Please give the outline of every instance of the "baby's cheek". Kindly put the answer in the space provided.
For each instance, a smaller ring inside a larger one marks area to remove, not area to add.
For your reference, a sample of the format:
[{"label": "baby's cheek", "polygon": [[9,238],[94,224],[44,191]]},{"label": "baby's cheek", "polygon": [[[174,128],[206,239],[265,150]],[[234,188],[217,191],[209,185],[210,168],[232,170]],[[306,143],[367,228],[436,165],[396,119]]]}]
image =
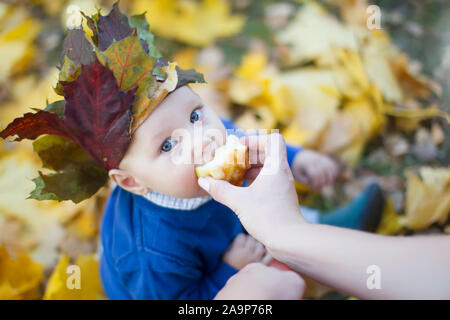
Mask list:
[{"label": "baby's cheek", "polygon": [[184,195],[179,197],[188,198],[196,197],[204,195],[203,189],[200,188],[198,184],[198,179],[195,173],[194,165],[186,165],[179,174],[180,182],[180,187],[183,189],[179,191]]},{"label": "baby's cheek", "polygon": [[181,198],[191,198],[200,196],[204,195],[201,188],[198,186],[197,179],[194,169],[194,165],[178,164],[171,164],[165,168],[164,178],[160,179],[160,184],[158,190],[160,187],[160,192],[176,197]]}]

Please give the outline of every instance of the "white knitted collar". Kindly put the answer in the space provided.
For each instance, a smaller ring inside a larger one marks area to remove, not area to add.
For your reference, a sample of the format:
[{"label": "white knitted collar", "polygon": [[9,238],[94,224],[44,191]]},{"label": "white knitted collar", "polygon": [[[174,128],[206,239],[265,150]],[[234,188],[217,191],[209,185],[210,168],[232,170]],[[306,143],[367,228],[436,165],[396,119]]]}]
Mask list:
[{"label": "white knitted collar", "polygon": [[190,211],[198,208],[212,199],[212,197],[208,196],[199,197],[195,198],[178,198],[156,192],[151,191],[146,194],[142,196],[149,201],[159,206],[171,209]]}]

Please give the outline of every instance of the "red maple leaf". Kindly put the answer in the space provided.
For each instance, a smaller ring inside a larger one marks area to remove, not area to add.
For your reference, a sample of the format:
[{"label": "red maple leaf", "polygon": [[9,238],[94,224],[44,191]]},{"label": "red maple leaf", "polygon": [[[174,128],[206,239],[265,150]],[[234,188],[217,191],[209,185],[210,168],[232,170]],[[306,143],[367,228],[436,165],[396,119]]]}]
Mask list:
[{"label": "red maple leaf", "polygon": [[61,65],[65,64],[64,63],[64,56],[66,56],[77,65],[86,65],[94,61],[95,56],[93,47],[86,38],[85,33],[81,27],[77,28],[68,30],[67,34],[63,42],[63,49],[60,60]]},{"label": "red maple leaf", "polygon": [[28,139],[33,140],[43,134],[51,134],[70,139],[73,134],[72,134],[63,121],[56,113],[41,110],[35,113],[26,113],[23,117],[17,118],[2,131],[0,132],[0,136],[4,139],[10,136],[18,134],[18,138],[14,141],[19,141],[23,139]]},{"label": "red maple leaf", "polygon": [[105,50],[115,41],[119,41],[131,35],[134,29],[130,27],[127,16],[121,13],[117,3],[119,2],[115,2],[110,13],[106,16],[99,15],[97,23],[98,33],[98,46],[101,51]]},{"label": "red maple leaf", "polygon": [[99,61],[95,60],[92,64],[84,67],[76,80],[69,82],[61,82],[64,89],[64,94],[66,102],[65,113],[65,121],[68,127],[77,133],[77,143],[87,151],[97,162],[106,164],[106,169],[117,168],[126,151],[131,139],[129,129],[132,115],[131,110],[135,97],[135,89],[124,92],[120,90],[112,71],[102,65]]},{"label": "red maple leaf", "polygon": [[0,137],[5,138],[17,134],[17,140],[26,139],[34,139],[43,134],[51,134],[70,139],[80,146],[106,170],[117,168],[127,149],[131,140],[129,129],[132,115],[131,110],[135,97],[135,89],[124,92],[118,87],[117,82],[112,72],[96,59],[93,62],[83,67],[80,74],[75,81],[67,82],[60,82],[63,87],[66,102],[63,120],[54,113],[41,110],[36,113],[28,113],[9,124],[7,128],[0,133]]}]

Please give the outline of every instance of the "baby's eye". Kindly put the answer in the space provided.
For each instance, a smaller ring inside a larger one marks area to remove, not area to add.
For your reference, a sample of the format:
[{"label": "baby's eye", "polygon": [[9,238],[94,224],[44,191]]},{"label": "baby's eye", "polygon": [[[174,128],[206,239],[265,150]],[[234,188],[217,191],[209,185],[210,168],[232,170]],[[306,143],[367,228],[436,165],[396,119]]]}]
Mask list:
[{"label": "baby's eye", "polygon": [[165,140],[161,146],[161,151],[164,152],[168,152],[176,145],[176,141],[172,139],[168,138],[170,139]]},{"label": "baby's eye", "polygon": [[196,123],[194,122],[199,121],[202,115],[202,111],[199,109],[197,109],[193,111],[190,116],[190,122],[192,123]]}]

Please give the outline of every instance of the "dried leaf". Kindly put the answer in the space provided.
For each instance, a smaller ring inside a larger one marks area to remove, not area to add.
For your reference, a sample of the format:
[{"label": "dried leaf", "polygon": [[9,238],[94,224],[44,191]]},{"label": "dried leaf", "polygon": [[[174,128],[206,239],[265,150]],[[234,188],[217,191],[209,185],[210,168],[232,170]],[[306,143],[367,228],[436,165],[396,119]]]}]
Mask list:
[{"label": "dried leaf", "polygon": [[383,212],[382,218],[380,223],[376,231],[377,234],[390,235],[394,235],[399,233],[402,229],[402,225],[400,222],[399,215],[395,212],[393,199],[389,199],[386,203]]},{"label": "dried leaf", "polygon": [[10,252],[13,253],[26,252],[31,251],[36,244],[36,240],[33,236],[26,232],[26,226],[23,222],[18,219],[11,217],[5,218],[0,213],[0,247],[3,246]]},{"label": "dried leaf", "polygon": [[[337,115],[341,97],[336,84],[334,72],[326,70],[318,70],[310,68],[305,68],[286,72],[281,75],[281,81],[289,90],[295,105],[296,113],[288,127],[288,132],[296,132],[303,138],[290,140],[294,143],[303,141],[302,145],[308,147],[317,148],[322,134],[329,124]],[[334,138],[338,139],[344,138],[346,140],[347,135],[340,135]]]},{"label": "dried leaf", "polygon": [[231,10],[231,4],[226,1],[219,0],[186,1],[164,0],[138,0],[133,3],[133,12],[142,12],[147,10],[149,21],[151,21],[151,28],[154,33],[163,37],[171,38],[196,46],[206,46],[213,43],[218,38],[232,36],[241,30],[245,21],[245,17],[238,15],[232,15]]},{"label": "dried leaf", "polygon": [[35,299],[39,297],[38,287],[43,279],[43,266],[35,262],[25,253],[19,253],[16,259],[11,257],[5,247],[1,246],[0,249],[0,300]]},{"label": "dried leaf", "polygon": [[420,170],[420,177],[411,171],[407,171],[406,175],[408,180],[407,184],[406,201],[406,215],[402,223],[407,227],[416,230],[425,229],[434,223],[443,224],[446,222],[450,212],[450,168],[438,168],[422,167]]},{"label": "dried leaf", "polygon": [[321,64],[327,64],[334,59],[333,48],[342,48],[351,49],[356,51],[358,47],[357,42],[357,38],[351,29],[337,21],[334,17],[327,13],[324,8],[314,3],[308,3],[299,11],[286,28],[283,29],[275,36],[279,43],[288,45],[290,49],[285,56],[284,63],[287,65],[295,65],[310,61],[315,61]]},{"label": "dried leaf", "polygon": [[33,184],[30,178],[35,175],[40,163],[32,151],[24,148],[19,148],[0,159],[0,213],[7,218],[16,219],[24,224],[24,236],[33,240],[34,245],[30,253],[34,260],[47,266],[54,264],[58,256],[57,245],[63,233],[60,223],[70,219],[87,205],[89,201],[77,206],[72,203],[67,202],[61,203],[54,201],[44,201],[26,200],[27,196],[33,188]]},{"label": "dried leaf", "polygon": [[243,57],[242,63],[236,71],[236,78],[232,80],[229,91],[229,94],[233,102],[243,105],[250,106],[256,108],[268,108],[274,115],[277,121],[283,123],[287,123],[294,114],[294,104],[291,92],[279,78],[276,70],[267,66],[267,57],[259,53],[250,53]]},{"label": "dried leaf", "polygon": [[372,36],[366,41],[365,45],[361,47],[362,52],[361,53],[365,71],[370,79],[382,93],[384,98],[388,101],[395,102],[400,102],[404,99],[404,94],[391,65],[390,54],[392,47],[388,37],[383,32],[378,32],[376,36]]},{"label": "dried leaf", "polygon": [[71,290],[69,285],[76,285],[69,276],[77,276],[76,271],[72,271],[68,269],[70,261],[68,257],[63,255],[54,270],[47,284],[44,296],[44,300],[105,300],[99,274],[99,264],[92,253],[91,255],[79,255],[73,265],[79,267],[79,272],[80,288],[73,287]]},{"label": "dried leaf", "polygon": [[11,5],[5,8],[6,13],[2,19],[2,24],[0,30],[0,56],[2,63],[2,68],[0,68],[0,81],[3,82],[12,75],[27,71],[33,58],[36,54],[36,49],[34,42],[42,27],[41,22],[29,16],[29,14],[24,8],[16,7]]}]

